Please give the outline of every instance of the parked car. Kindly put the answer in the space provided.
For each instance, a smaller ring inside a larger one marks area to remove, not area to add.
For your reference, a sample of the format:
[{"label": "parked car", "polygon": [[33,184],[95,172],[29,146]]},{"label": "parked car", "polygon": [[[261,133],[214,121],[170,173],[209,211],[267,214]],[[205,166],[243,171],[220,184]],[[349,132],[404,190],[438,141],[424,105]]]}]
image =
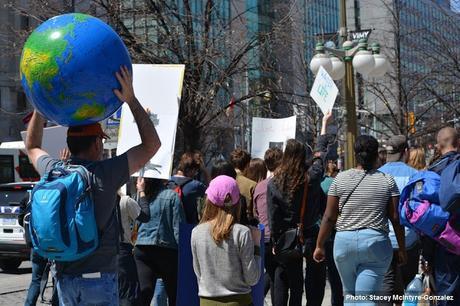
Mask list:
[{"label": "parked car", "polygon": [[20,201],[26,197],[28,192],[34,187],[35,182],[19,182],[15,183],[0,184],[0,268],[5,271],[14,271],[19,267],[22,261],[30,260],[30,249],[27,245],[24,238],[24,230],[17,220],[20,213]]}]

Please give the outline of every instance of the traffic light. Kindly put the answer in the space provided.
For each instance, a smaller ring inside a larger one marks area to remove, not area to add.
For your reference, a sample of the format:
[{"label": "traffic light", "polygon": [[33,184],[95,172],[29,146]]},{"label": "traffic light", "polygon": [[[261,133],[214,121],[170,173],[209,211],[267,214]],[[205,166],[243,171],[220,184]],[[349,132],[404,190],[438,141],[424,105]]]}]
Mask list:
[{"label": "traffic light", "polygon": [[408,119],[409,133],[411,134],[415,134],[416,130],[415,125],[415,113],[413,112],[409,112],[408,115]]}]

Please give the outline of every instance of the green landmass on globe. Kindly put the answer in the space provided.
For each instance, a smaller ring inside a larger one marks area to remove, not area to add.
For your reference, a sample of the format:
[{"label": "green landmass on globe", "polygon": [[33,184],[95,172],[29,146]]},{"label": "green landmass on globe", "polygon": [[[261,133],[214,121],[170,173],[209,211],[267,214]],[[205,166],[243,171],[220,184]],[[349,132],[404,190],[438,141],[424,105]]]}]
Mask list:
[{"label": "green landmass on globe", "polygon": [[[27,40],[23,50],[23,54],[20,65],[20,73],[24,75],[29,86],[32,88],[33,82],[39,82],[43,86],[49,89],[52,89],[51,80],[58,74],[59,66],[56,59],[63,56],[61,55],[68,49],[68,42],[64,37],[69,34],[73,37],[75,26],[74,22],[65,26],[56,28],[51,28],[42,32],[34,31]],[[77,15],[76,22],[84,22],[89,17],[83,14],[74,14]],[[71,51],[65,61],[69,62],[71,58]]]},{"label": "green landmass on globe", "polygon": [[24,46],[20,64],[20,75],[25,92],[32,104],[50,119],[64,125],[76,125],[99,121],[109,116],[122,104],[113,94],[112,90],[119,87],[114,75],[121,65],[131,66],[129,55],[123,43],[116,33],[106,24],[94,17],[83,14],[75,13],[55,17],[40,25],[29,37]]}]

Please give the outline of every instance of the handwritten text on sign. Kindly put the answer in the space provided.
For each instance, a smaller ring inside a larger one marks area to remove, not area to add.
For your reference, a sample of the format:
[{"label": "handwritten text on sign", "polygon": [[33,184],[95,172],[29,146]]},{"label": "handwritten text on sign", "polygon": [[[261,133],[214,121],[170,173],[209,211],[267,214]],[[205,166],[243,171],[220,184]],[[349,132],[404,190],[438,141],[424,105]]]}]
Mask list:
[{"label": "handwritten text on sign", "polygon": [[338,89],[334,82],[325,69],[321,66],[316,77],[310,93],[310,95],[320,108],[324,115],[325,114],[332,110],[334,104],[338,93]]}]

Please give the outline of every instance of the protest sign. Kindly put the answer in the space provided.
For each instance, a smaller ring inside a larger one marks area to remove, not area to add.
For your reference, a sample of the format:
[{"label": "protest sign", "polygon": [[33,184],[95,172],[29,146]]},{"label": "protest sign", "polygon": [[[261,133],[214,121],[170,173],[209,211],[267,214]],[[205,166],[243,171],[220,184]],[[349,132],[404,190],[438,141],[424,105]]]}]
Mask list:
[{"label": "protest sign", "polygon": [[[171,175],[178,118],[179,106],[185,67],[184,65],[163,65],[135,64],[133,67],[133,85],[136,96],[142,105],[149,114],[159,136],[161,143],[160,149],[145,167],[144,172],[145,177],[164,179],[168,179]],[[117,155],[122,154],[131,148],[141,143],[137,125],[131,112],[128,105],[124,104],[122,108],[117,148]],[[133,175],[138,177],[138,172]]]},{"label": "protest sign", "polygon": [[316,77],[310,93],[310,95],[317,104],[323,113],[323,114],[327,114],[333,108],[336,98],[338,94],[338,89],[333,80],[329,75],[325,69],[321,66]]},{"label": "protest sign", "polygon": [[254,117],[252,123],[252,140],[251,153],[252,157],[263,158],[266,150],[269,148],[278,147],[283,150],[288,139],[295,138],[296,130],[296,116],[279,119],[262,118]]}]

